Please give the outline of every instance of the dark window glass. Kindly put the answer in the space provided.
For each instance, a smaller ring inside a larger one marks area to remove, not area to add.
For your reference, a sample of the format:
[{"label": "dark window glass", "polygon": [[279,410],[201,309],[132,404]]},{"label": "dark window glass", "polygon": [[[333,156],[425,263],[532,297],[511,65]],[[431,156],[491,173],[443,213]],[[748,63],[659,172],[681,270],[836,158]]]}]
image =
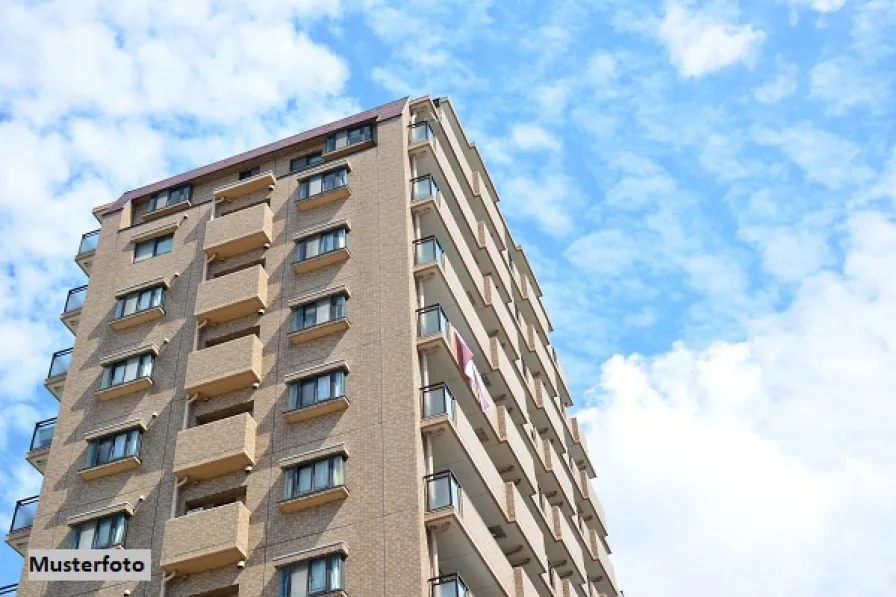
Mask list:
[{"label": "dark window glass", "polygon": [[337,455],[287,469],[284,474],[284,499],[290,499],[340,486],[344,483],[344,459],[343,455]]},{"label": "dark window glass", "polygon": [[347,183],[347,171],[344,167],[340,169],[308,178],[300,182],[300,199],[304,199],[338,188],[345,186]]},{"label": "dark window glass", "polygon": [[361,126],[341,131],[329,136],[327,140],[327,151],[330,152],[338,150],[348,146],[372,139],[372,129],[371,125],[367,124]]},{"label": "dark window glass", "polygon": [[239,180],[241,181],[250,178],[259,174],[260,172],[260,167],[255,167],[250,169],[239,172]]},{"label": "dark window glass", "polygon": [[308,407],[314,404],[345,396],[345,371],[337,370],[311,378],[299,380],[290,384],[289,408],[294,409]]},{"label": "dark window glass", "polygon": [[294,172],[323,162],[322,153],[320,152],[315,152],[295,158],[290,161],[290,171]]},{"label": "dark window glass", "polygon": [[294,309],[293,324],[293,331],[299,331],[305,329],[331,321],[345,317],[345,307],[346,299],[345,295],[335,295],[314,302],[298,306]]},{"label": "dark window glass", "polygon": [[154,308],[162,305],[164,293],[164,287],[159,286],[134,292],[119,298],[115,310],[115,319],[117,319]]},{"label": "dark window glass", "polygon": [[134,257],[134,263],[160,255],[171,252],[173,247],[173,234],[169,234],[135,244]]},{"label": "dark window glass", "polygon": [[152,196],[150,200],[149,209],[150,212],[186,201],[190,200],[192,187],[189,184],[184,186],[177,187],[160,192]]},{"label": "dark window glass", "polygon": [[340,249],[344,248],[346,243],[346,231],[344,227],[334,230],[304,238],[297,242],[297,249],[296,260],[300,262],[309,259]]}]

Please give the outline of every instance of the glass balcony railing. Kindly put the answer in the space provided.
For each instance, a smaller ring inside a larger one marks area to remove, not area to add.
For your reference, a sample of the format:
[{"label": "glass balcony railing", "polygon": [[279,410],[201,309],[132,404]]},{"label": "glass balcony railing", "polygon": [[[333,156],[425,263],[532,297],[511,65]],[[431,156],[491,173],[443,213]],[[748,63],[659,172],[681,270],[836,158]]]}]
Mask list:
[{"label": "glass balcony railing", "polygon": [[414,247],[415,265],[422,265],[435,262],[439,263],[443,263],[444,253],[438,240],[435,236],[431,236],[418,240],[414,241]]},{"label": "glass balcony railing", "polygon": [[94,231],[86,233],[82,236],[78,252],[80,254],[88,253],[96,250],[99,238],[99,234],[100,230],[94,230]]},{"label": "glass balcony railing", "polygon": [[87,288],[87,285],[69,290],[63,313],[67,313],[79,309],[83,306]]},{"label": "glass balcony railing", "polygon": [[12,585],[8,585],[0,587],[0,597],[16,597],[18,585],[16,583]]},{"label": "glass balcony railing", "polygon": [[447,336],[450,329],[450,323],[439,304],[417,310],[418,320],[418,337],[424,337],[431,334],[440,333]]},{"label": "glass balcony railing", "polygon": [[428,121],[425,120],[409,125],[409,143],[414,144],[432,140],[434,136],[433,131]]},{"label": "glass balcony railing", "polygon": [[12,533],[26,529],[32,526],[36,513],[39,495],[17,501],[9,533]]},{"label": "glass balcony railing", "polygon": [[29,451],[32,451],[44,448],[50,446],[53,438],[57,418],[52,418],[36,423],[31,442]]},{"label": "glass balcony railing", "polygon": [[442,383],[422,388],[422,402],[423,418],[425,418],[447,415],[453,420],[455,411],[455,400],[446,384]]},{"label": "glass balcony railing", "polygon": [[71,357],[73,348],[69,348],[55,353],[53,354],[49,371],[48,378],[52,378],[67,373],[70,365]]},{"label": "glass balcony railing", "polygon": [[473,597],[473,593],[468,588],[466,584],[458,574],[450,574],[430,579],[430,597]]},{"label": "glass balcony railing", "polygon": [[453,508],[459,512],[462,512],[462,490],[460,485],[453,473],[449,471],[444,471],[424,477],[426,485],[426,506],[427,512],[435,511],[448,508]]},{"label": "glass balcony railing", "polygon": [[438,196],[438,187],[432,175],[427,175],[411,180],[412,201],[418,201]]}]

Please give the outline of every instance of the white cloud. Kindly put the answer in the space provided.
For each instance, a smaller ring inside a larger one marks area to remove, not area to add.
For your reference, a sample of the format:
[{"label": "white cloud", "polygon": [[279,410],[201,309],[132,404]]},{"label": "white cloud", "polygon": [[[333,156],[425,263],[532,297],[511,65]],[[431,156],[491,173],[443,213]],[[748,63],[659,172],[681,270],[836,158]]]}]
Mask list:
[{"label": "white cloud", "polygon": [[584,202],[584,198],[579,191],[575,180],[556,170],[548,168],[536,173],[511,175],[502,185],[501,197],[509,204],[504,213],[512,214],[511,217],[520,217],[530,219],[544,232],[554,237],[563,237],[573,232],[578,226],[576,220],[577,214]]},{"label": "white cloud", "polygon": [[831,13],[839,11],[845,6],[847,0],[784,0],[789,4],[797,8],[802,8],[811,9],[821,13]]},{"label": "white cloud", "polygon": [[866,66],[860,61],[844,57],[838,57],[818,63],[810,72],[810,96],[818,99],[826,104],[828,112],[835,115],[843,115],[856,107],[865,107],[877,112],[888,104],[890,93],[890,78],[882,72],[869,72]]},{"label": "white cloud", "polygon": [[802,122],[779,130],[763,127],[754,128],[753,135],[756,143],[777,147],[804,171],[807,178],[834,190],[840,190],[871,179],[875,174],[863,161],[862,148],[851,141],[823,130],[807,122]]},{"label": "white cloud", "polygon": [[880,275],[896,258],[896,226],[878,213],[861,213],[851,219],[846,261],[842,271],[817,273],[804,281],[791,308],[751,320],[744,342],[717,342],[702,350],[678,344],[672,351],[649,358],[617,356],[604,363],[599,383],[590,394],[593,406],[580,411],[597,465],[599,490],[609,516],[616,568],[627,594],[661,595],[670,586],[686,587],[692,597],[767,595],[771,597],[817,594],[844,595],[885,595],[893,593],[892,567],[884,554],[892,553],[896,516],[896,466],[891,456],[896,449],[896,410],[891,399],[896,387],[896,280]]},{"label": "white cloud", "polygon": [[791,96],[797,90],[798,84],[797,80],[799,72],[797,65],[784,59],[780,56],[776,56],[776,72],[774,77],[761,85],[752,89],[753,94],[757,101],[767,104],[772,104]]},{"label": "white cloud", "polygon": [[681,76],[688,78],[699,78],[722,70],[735,64],[748,62],[754,57],[765,37],[764,33],[750,25],[741,25],[729,23],[707,12],[690,11],[688,7],[673,0],[667,0],[665,16],[658,29],[657,34],[669,52],[671,61],[678,69]]},{"label": "white cloud", "polygon": [[539,125],[531,123],[521,123],[513,126],[510,136],[510,141],[517,148],[521,150],[533,150],[560,151],[562,148],[562,141],[558,137]]}]

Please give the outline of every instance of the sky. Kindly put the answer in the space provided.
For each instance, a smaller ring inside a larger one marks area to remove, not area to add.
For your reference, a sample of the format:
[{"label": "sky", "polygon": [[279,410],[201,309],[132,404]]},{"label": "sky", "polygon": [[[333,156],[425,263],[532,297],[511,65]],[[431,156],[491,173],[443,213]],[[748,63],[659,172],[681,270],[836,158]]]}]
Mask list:
[{"label": "sky", "polygon": [[[896,590],[896,275],[896,123],[892,111],[896,70],[896,3],[892,0],[555,0],[253,0],[128,0],[0,0],[0,338],[0,526],[8,524],[15,500],[38,493],[41,478],[23,459],[35,421],[56,415],[57,403],[41,386],[52,353],[73,343],[58,318],[67,290],[86,282],[72,260],[81,234],[97,227],[89,209],[115,199],[124,191],[406,95],[450,96],[487,163],[513,234],[534,264],[598,474],[595,484],[606,510],[617,577],[627,597],[893,596]],[[17,580],[22,559],[6,546],[0,548],[0,585]]]}]

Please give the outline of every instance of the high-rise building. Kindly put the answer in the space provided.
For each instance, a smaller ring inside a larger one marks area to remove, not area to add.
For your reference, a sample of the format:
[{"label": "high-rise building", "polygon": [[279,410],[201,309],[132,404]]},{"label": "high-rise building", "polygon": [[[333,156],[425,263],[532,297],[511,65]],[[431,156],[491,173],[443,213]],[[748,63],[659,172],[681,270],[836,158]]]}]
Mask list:
[{"label": "high-rise building", "polygon": [[589,480],[596,476],[580,427],[568,413],[573,398],[549,336],[552,328],[528,259],[507,228],[494,187],[476,146],[468,141],[448,98],[403,99],[132,191],[93,211],[101,228],[84,235],[75,259],[90,283],[70,291],[61,319],[76,337],[73,348],[54,353],[45,386],[60,401],[58,419],[37,423],[27,459],[45,475],[41,494],[18,502],[6,543],[24,555],[28,548],[141,548],[153,550],[151,582],[33,582],[23,570],[19,597],[85,595],[194,597],[347,595],[353,597],[541,597],[617,595],[604,512]]}]

